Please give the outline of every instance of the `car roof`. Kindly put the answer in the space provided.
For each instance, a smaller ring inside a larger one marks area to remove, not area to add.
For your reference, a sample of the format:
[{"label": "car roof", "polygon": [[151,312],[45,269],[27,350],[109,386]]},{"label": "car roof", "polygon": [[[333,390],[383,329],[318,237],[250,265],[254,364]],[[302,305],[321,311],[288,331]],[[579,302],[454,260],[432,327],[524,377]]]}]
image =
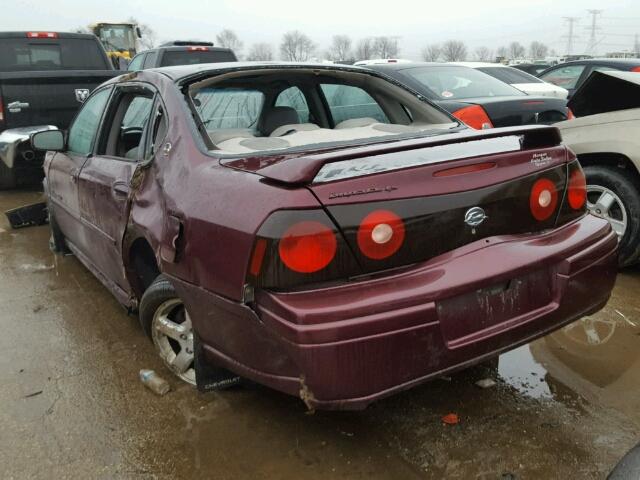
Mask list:
[{"label": "car roof", "polygon": [[284,62],[280,61],[264,62],[226,62],[185,65],[162,67],[148,69],[145,71],[150,71],[160,73],[168,77],[177,82],[186,78],[199,75],[214,74],[225,71],[235,71],[257,69],[286,68],[310,68],[328,70],[334,70],[355,71],[365,73],[370,73],[370,69],[356,66],[337,64],[316,63],[308,62]]},{"label": "car roof", "polygon": [[57,38],[31,38],[27,37],[27,33],[33,32],[44,33],[55,33],[58,40],[59,39],[71,39],[76,38],[89,39],[93,39],[98,38],[91,33],[60,32],[48,30],[31,30],[27,31],[10,31],[0,32],[0,38],[29,38],[29,40],[54,40]]},{"label": "car roof", "polygon": [[367,69],[373,69],[381,71],[390,70],[401,70],[410,69],[418,67],[447,67],[470,68],[466,66],[454,63],[438,62],[412,62],[410,63],[380,64],[371,65],[367,65]]}]

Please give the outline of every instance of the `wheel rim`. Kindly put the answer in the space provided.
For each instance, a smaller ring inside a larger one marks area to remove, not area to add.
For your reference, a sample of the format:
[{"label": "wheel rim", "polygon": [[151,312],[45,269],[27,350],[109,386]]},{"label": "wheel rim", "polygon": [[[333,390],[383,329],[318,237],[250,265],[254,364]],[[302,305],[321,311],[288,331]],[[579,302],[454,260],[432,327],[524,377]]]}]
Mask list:
[{"label": "wheel rim", "polygon": [[192,326],[191,321],[182,301],[176,298],[164,302],[156,309],[152,322],[152,338],[157,352],[167,366],[174,374],[187,383],[195,385],[194,354]]},{"label": "wheel rim", "polygon": [[627,214],[625,206],[619,196],[610,189],[597,185],[587,185],[587,207],[592,214],[601,218],[605,219],[609,222],[616,233],[620,242],[625,233],[627,228]]}]

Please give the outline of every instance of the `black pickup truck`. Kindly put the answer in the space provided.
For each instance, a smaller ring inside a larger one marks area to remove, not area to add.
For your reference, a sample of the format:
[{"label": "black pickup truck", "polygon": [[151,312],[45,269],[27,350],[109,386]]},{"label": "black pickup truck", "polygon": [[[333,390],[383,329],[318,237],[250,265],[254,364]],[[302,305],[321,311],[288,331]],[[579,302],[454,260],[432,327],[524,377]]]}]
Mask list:
[{"label": "black pickup truck", "polygon": [[33,151],[29,145],[29,136],[36,132],[55,128],[66,129],[82,103],[95,87],[107,80],[122,73],[114,70],[101,43],[94,35],[86,34],[47,32],[0,32],[0,189],[27,186],[39,183],[43,176],[42,166],[44,154]]}]

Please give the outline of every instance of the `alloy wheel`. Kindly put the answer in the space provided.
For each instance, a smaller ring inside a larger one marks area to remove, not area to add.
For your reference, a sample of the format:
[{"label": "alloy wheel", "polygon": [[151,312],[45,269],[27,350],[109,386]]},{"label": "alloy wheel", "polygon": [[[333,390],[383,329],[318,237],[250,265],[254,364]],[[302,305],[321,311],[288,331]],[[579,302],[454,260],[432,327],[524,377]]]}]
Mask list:
[{"label": "alloy wheel", "polygon": [[151,326],[153,342],[158,353],[166,365],[172,370],[174,374],[187,383],[195,385],[194,352],[192,325],[189,315],[180,299],[176,298],[163,302],[155,311]]},{"label": "alloy wheel", "polygon": [[626,208],[618,195],[611,190],[605,187],[597,185],[587,185],[587,207],[592,214],[608,221],[617,235],[620,242],[627,228],[628,221]]}]

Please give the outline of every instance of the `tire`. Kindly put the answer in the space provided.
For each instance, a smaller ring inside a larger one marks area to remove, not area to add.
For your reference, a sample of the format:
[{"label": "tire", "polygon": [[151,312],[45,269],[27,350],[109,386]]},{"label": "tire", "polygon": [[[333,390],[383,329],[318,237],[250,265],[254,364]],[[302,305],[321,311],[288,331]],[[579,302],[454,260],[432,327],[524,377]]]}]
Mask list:
[{"label": "tire", "polygon": [[[594,165],[584,167],[587,180],[588,203],[590,211],[595,215],[605,218],[611,221],[626,217],[626,227],[623,235],[619,239],[619,263],[620,267],[628,266],[637,263],[640,256],[640,183],[622,168]],[[606,212],[594,204],[596,200],[602,193],[601,188],[614,193],[617,198],[614,205],[619,201],[621,208],[615,206],[611,212]]]},{"label": "tire", "polygon": [[159,275],[145,291],[139,305],[139,319],[143,330],[153,343],[156,351],[165,364],[177,377],[186,382],[195,385],[195,375],[193,337],[190,319],[181,300],[172,285],[166,277]]}]

